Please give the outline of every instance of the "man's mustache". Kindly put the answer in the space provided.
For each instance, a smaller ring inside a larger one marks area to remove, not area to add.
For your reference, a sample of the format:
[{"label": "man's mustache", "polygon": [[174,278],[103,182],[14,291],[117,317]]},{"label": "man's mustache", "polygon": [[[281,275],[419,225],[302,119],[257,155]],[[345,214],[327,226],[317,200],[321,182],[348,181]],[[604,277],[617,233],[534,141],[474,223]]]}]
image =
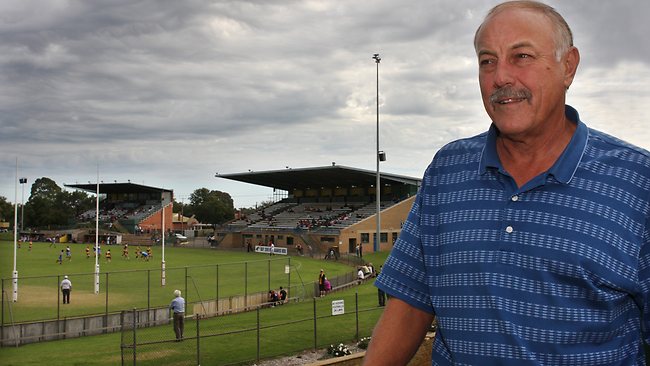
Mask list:
[{"label": "man's mustache", "polygon": [[524,88],[519,88],[519,89],[512,87],[503,87],[498,89],[490,95],[489,100],[492,103],[499,103],[499,101],[510,99],[529,99],[532,97],[532,93],[528,89]]}]

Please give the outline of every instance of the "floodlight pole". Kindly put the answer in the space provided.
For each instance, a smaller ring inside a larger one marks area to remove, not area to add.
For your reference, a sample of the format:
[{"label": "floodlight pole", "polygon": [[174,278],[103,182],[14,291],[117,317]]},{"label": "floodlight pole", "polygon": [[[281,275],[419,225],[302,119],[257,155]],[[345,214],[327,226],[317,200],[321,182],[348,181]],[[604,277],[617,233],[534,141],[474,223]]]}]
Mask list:
[{"label": "floodlight pole", "polygon": [[162,238],[162,252],[161,273],[161,285],[164,286],[166,285],[165,259],[165,206],[164,199],[163,197],[162,210],[161,214],[162,218],[161,234]]},{"label": "floodlight pole", "polygon": [[27,178],[20,178],[19,182],[21,185],[22,189],[21,208],[21,213],[20,228],[22,232],[24,229],[24,184],[28,183],[27,182]]},{"label": "floodlight pole", "polygon": [[17,197],[18,193],[18,158],[16,158],[16,174],[15,189],[14,212],[14,235],[13,258],[13,263],[12,284],[13,294],[12,298],[13,302],[17,302],[18,298],[18,283],[17,260],[17,239],[18,229],[17,225],[18,209]]},{"label": "floodlight pole", "polygon": [[99,294],[100,277],[99,252],[99,203],[100,187],[99,174],[99,170],[97,167],[96,199],[96,224],[95,247],[95,270],[94,293]]},{"label": "floodlight pole", "polygon": [[376,183],[375,187],[376,193],[376,237],[373,244],[373,248],[374,252],[378,252],[380,249],[380,238],[381,228],[380,209],[381,211],[380,202],[380,149],[379,151],[380,146],[379,141],[380,141],[379,124],[379,64],[381,60],[379,54],[374,54],[372,58],[375,60],[376,64],[376,136]]}]

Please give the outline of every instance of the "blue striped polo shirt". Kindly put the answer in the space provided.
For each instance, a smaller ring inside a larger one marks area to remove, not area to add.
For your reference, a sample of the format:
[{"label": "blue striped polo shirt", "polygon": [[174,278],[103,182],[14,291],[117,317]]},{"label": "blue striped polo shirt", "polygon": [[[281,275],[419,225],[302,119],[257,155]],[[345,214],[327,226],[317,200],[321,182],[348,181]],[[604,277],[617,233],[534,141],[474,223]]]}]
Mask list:
[{"label": "blue striped polo shirt", "polygon": [[569,145],[550,169],[519,188],[500,164],[495,145],[497,131],[493,125],[485,134],[449,143],[438,152],[426,171],[420,191],[400,235],[375,284],[387,293],[437,317],[438,331],[433,347],[432,365],[644,365],[642,339],[648,340],[650,326],[649,301],[650,273],[650,153],[590,128],[579,120],[578,112],[567,105],[565,114],[578,125]]}]

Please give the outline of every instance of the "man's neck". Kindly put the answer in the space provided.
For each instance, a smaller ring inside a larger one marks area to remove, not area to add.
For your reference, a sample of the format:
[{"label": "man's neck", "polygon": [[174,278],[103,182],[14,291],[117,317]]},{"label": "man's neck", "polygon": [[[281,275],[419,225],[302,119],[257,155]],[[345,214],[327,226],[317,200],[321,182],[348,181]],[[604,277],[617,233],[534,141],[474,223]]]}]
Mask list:
[{"label": "man's neck", "polygon": [[540,135],[519,137],[515,136],[508,136],[498,135],[496,142],[496,150],[502,165],[507,172],[511,175],[519,187],[521,187],[533,178],[546,171],[553,166],[564,150],[569,143],[578,125],[565,118],[555,128],[545,131]]}]

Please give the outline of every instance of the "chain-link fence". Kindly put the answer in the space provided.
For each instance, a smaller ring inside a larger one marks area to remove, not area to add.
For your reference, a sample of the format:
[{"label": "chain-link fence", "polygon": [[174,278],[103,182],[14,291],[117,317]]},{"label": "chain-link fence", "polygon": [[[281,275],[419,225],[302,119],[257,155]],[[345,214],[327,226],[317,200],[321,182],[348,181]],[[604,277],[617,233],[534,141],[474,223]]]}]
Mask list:
[{"label": "chain-link fence", "polygon": [[[115,322],[109,321],[109,314],[119,314],[121,310],[136,308],[149,310],[167,306],[171,298],[171,290],[180,289],[188,302],[200,305],[204,313],[210,312],[214,313],[233,308],[243,308],[256,305],[266,300],[264,295],[270,290],[282,286],[298,296],[307,297],[312,296],[311,281],[305,286],[296,269],[292,270],[290,257],[277,257],[266,260],[173,268],[166,268],[166,286],[160,286],[162,274],[160,269],[107,272],[99,274],[100,292],[95,294],[95,273],[68,274],[74,285],[69,304],[62,304],[60,285],[63,275],[26,277],[19,278],[19,302],[11,302],[12,278],[1,279],[2,290],[0,320],[0,343],[4,346],[7,340],[6,328],[28,323],[62,322],[68,319],[103,317],[103,320],[86,322],[83,326],[83,334],[112,331]],[[55,339],[66,337],[65,327],[58,324],[52,327],[41,327],[44,333],[21,336],[21,340],[13,339],[8,344],[28,343],[46,338]]]},{"label": "chain-link fence", "polygon": [[263,304],[250,311],[216,316],[193,314],[186,317],[182,342],[176,340],[171,320],[160,321],[153,323],[138,309],[122,312],[121,353],[121,365],[159,365],[163,364],[184,365],[227,365],[246,364],[268,358],[298,353],[307,349],[316,349],[369,336],[383,309],[376,306],[376,297],[368,296],[361,298],[356,292],[343,295],[334,294],[323,298],[315,298],[311,301],[291,302],[281,305]]}]

